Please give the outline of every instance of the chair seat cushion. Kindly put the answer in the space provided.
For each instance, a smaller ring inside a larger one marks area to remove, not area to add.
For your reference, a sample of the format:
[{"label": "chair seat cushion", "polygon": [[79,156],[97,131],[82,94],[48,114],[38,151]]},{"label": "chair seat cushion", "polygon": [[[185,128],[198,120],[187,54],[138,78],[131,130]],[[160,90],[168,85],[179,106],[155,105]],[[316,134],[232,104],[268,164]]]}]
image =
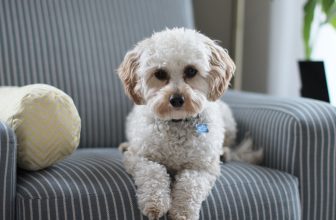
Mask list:
[{"label": "chair seat cushion", "polygon": [[[68,158],[61,162],[44,170],[34,172],[19,170],[17,184],[17,219],[122,219],[148,219],[142,215],[137,207],[135,192],[135,186],[131,177],[125,171],[122,164],[122,155],[115,149],[96,149],[80,149]],[[221,175],[211,193],[203,205],[200,215],[200,219],[266,219],[300,219],[300,205],[298,189],[298,183],[296,177],[286,173],[262,167],[238,162],[231,162],[221,165]],[[168,219],[165,215],[164,219]]]}]

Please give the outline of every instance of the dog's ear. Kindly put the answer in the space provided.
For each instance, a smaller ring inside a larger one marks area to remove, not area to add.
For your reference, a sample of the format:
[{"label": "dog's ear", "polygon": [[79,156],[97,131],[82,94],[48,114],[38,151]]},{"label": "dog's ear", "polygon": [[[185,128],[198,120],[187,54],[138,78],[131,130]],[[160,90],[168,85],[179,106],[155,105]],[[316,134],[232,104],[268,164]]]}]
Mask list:
[{"label": "dog's ear", "polygon": [[228,87],[231,79],[234,73],[236,67],[233,61],[228,54],[228,52],[213,41],[209,39],[206,43],[210,49],[211,53],[209,63],[210,61],[210,67],[208,79],[209,81],[209,90],[208,99],[212,101],[216,100],[223,95],[225,91]]},{"label": "dog's ear", "polygon": [[139,79],[137,75],[137,72],[139,68],[139,62],[140,54],[137,49],[132,49],[134,50],[128,52],[125,56],[124,59],[120,65],[118,69],[118,74],[123,83],[126,92],[129,97],[138,105],[143,104],[143,99],[139,86]]}]

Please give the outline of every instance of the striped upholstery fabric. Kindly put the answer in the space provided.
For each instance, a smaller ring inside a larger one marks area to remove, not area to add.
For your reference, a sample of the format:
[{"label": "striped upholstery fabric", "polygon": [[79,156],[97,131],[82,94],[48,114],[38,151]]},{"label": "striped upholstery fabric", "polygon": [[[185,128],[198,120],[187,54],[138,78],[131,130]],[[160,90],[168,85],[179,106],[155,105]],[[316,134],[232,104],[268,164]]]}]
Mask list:
[{"label": "striped upholstery fabric", "polygon": [[[59,219],[123,219],[127,220],[138,219],[148,219],[140,214],[137,207],[135,195],[135,187],[131,178],[123,168],[121,154],[115,149],[81,149],[64,161],[46,170],[35,172],[19,171],[17,187],[17,219],[32,219],[36,220]],[[200,215],[201,219],[218,220],[228,219],[237,220],[261,220],[300,219],[300,206],[297,179],[291,175],[282,172],[256,166],[233,162],[222,165],[222,173],[208,199],[204,202]],[[168,219],[166,215],[163,219]]]},{"label": "striped upholstery fabric", "polygon": [[125,53],[139,40],[167,27],[193,27],[191,0],[59,0],[0,0],[0,85],[23,85],[35,83],[45,83],[53,85],[68,93],[74,100],[82,119],[81,147],[107,147],[116,146],[123,140],[124,130],[124,118],[132,105],[125,96],[115,72]]},{"label": "striped upholstery fabric", "polygon": [[13,131],[4,124],[0,122],[0,219],[9,220],[14,218],[15,208],[16,182],[16,139]]},{"label": "striped upholstery fabric", "polygon": [[233,109],[238,122],[241,136],[249,130],[254,139],[256,146],[264,147],[266,156],[265,166],[288,172],[299,178],[302,212],[303,220],[327,220],[336,219],[336,119],[336,108],[328,104],[321,102],[307,99],[291,98],[277,98],[268,96],[253,94],[233,92],[228,92],[224,99]]}]

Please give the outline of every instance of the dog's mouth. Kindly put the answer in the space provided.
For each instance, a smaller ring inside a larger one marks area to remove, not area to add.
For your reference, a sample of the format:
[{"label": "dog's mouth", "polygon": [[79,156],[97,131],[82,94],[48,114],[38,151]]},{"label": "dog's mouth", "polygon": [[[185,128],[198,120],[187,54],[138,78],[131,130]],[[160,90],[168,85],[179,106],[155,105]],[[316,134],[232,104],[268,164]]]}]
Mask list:
[{"label": "dog's mouth", "polygon": [[195,117],[190,117],[183,119],[172,119],[169,121],[176,123],[183,122],[187,122],[191,121],[195,119],[198,119],[200,117],[198,113]]},{"label": "dog's mouth", "polygon": [[192,112],[187,110],[184,106],[182,107],[176,108],[166,104],[167,103],[163,103],[160,105],[155,105],[153,112],[156,116],[158,118],[162,120],[176,122],[180,122],[189,120],[190,118],[194,118],[200,112]]}]

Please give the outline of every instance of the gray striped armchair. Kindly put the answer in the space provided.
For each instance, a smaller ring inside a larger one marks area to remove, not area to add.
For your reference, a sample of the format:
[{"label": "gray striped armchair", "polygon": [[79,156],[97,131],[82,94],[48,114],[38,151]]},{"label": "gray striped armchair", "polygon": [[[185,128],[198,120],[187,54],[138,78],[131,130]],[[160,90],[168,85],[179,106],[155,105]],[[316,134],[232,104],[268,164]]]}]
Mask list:
[{"label": "gray striped armchair", "polygon": [[[123,90],[114,72],[126,52],[133,44],[149,35],[155,30],[161,30],[166,27],[182,26],[192,28],[193,22],[191,0],[12,0],[0,0],[0,85],[23,85],[35,83],[44,83],[53,85],[63,90],[72,96],[82,118],[82,128],[80,148],[65,160],[49,168],[35,172],[21,170],[16,168],[16,153],[17,145],[14,132],[5,124],[0,122],[0,219],[8,220],[17,219],[51,220],[56,219],[126,219],[146,219],[136,206],[135,187],[131,178],[125,171],[122,164],[122,156],[116,148],[124,139],[124,120],[132,104],[124,95]],[[240,136],[249,131],[253,137],[257,146],[265,147],[265,161],[262,167],[236,162],[224,163],[221,168],[222,175],[217,181],[210,195],[203,204],[200,215],[201,219],[220,220],[289,220],[293,219],[316,220],[336,220],[336,109],[326,103],[300,98],[278,98],[262,95],[228,91],[224,99],[231,106],[239,126]]]}]

